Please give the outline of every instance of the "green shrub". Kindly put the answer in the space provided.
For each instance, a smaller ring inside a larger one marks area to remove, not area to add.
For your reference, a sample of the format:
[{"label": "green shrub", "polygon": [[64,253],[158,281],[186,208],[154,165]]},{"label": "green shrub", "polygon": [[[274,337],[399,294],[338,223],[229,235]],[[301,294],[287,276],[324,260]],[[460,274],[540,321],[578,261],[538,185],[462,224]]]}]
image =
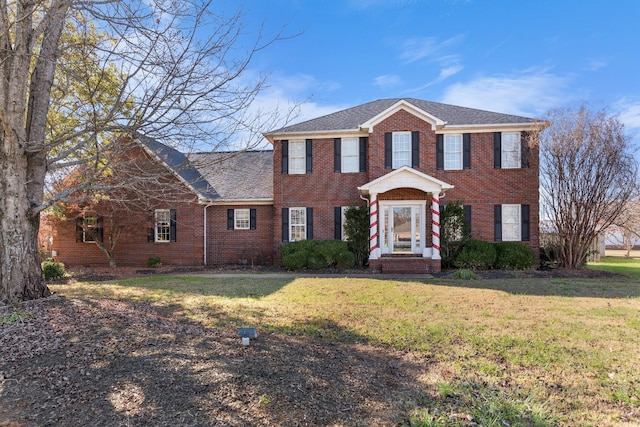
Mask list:
[{"label": "green shrub", "polygon": [[449,275],[449,278],[455,279],[468,280],[475,280],[477,279],[477,275],[472,271],[467,269],[459,269]]},{"label": "green shrub", "polygon": [[559,243],[554,242],[550,242],[540,247],[540,267],[544,269],[549,269],[556,268],[559,263],[559,257],[560,247]]},{"label": "green shrub", "polygon": [[496,251],[494,247],[491,243],[479,240],[468,240],[463,247],[460,253],[456,258],[453,264],[458,268],[463,268],[475,270],[480,269],[489,269],[493,267],[496,259]]},{"label": "green shrub", "polygon": [[42,268],[43,276],[45,280],[50,280],[60,278],[64,276],[65,272],[65,267],[63,263],[57,262],[53,259],[49,259],[42,263]]},{"label": "green shrub", "polygon": [[162,264],[161,259],[158,257],[149,257],[147,263],[147,267],[151,268],[155,268],[161,266]]},{"label": "green shrub", "polygon": [[495,242],[494,246],[496,250],[496,260],[494,265],[496,269],[513,270],[521,270],[533,268],[537,263],[537,259],[535,253],[530,247],[518,242]]},{"label": "green shrub", "polygon": [[290,270],[310,269],[315,270],[327,268],[351,268],[355,263],[355,258],[353,253],[349,252],[347,243],[343,241],[333,240],[322,241],[304,240],[305,241],[290,242],[282,247],[283,261],[283,266]]}]

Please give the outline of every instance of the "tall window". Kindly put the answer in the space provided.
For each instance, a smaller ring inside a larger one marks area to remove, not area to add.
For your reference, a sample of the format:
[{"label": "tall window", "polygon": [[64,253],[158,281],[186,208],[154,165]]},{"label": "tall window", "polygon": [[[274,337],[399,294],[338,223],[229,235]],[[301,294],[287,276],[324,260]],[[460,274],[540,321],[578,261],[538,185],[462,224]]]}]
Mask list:
[{"label": "tall window", "polygon": [[502,205],[502,241],[521,241],[521,212],[520,205]]},{"label": "tall window", "polygon": [[521,137],[520,132],[502,132],[502,145],[501,162],[502,168],[521,168],[521,155],[520,151],[521,145]]},{"label": "tall window", "polygon": [[169,209],[159,209],[155,211],[155,242],[169,242],[171,235],[171,217]]},{"label": "tall window", "polygon": [[303,208],[289,208],[289,226],[290,228],[289,233],[290,237],[290,241],[294,241],[305,240],[307,236],[306,229],[306,208],[302,207]]},{"label": "tall window", "polygon": [[341,155],[341,171],[346,173],[353,172],[360,172],[359,157],[359,138],[342,138]]},{"label": "tall window", "polygon": [[444,169],[449,170],[462,170],[462,157],[463,152],[462,139],[461,133],[456,135],[444,135]]},{"label": "tall window", "polygon": [[99,217],[93,213],[83,213],[81,217],[77,218],[76,223],[76,241],[81,242],[94,242],[98,240],[102,241],[103,237],[103,222],[101,217]]},{"label": "tall window", "polygon": [[399,168],[403,166],[412,166],[411,155],[411,132],[394,132],[392,137],[393,155],[392,157],[393,159],[392,167],[395,169]]},{"label": "tall window", "polygon": [[289,174],[305,174],[306,170],[306,159],[305,140],[291,140],[288,145],[289,167]]}]

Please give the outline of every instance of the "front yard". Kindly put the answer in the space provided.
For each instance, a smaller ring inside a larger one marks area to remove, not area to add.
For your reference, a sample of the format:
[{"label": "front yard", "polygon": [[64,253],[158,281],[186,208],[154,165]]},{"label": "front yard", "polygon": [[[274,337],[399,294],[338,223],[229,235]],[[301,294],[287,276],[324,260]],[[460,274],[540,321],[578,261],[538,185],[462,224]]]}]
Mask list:
[{"label": "front yard", "polygon": [[[0,311],[0,425],[150,425],[465,426],[630,426],[640,424],[640,288],[637,279],[533,278],[470,281],[443,279],[419,281],[366,278],[299,278],[262,276],[218,277],[195,274],[145,277],[52,285],[56,297]],[[258,327],[259,337],[243,348],[235,328],[246,325]]]}]

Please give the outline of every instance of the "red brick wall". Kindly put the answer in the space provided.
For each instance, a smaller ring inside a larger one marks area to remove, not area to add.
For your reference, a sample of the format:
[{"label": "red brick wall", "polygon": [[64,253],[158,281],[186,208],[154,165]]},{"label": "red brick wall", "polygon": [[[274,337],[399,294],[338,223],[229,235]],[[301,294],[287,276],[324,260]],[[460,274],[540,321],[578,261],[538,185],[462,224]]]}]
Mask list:
[{"label": "red brick wall", "polygon": [[[232,205],[207,207],[207,261],[209,265],[224,264],[271,265],[273,261],[273,206]],[[256,209],[256,230],[227,230],[227,209]]]}]

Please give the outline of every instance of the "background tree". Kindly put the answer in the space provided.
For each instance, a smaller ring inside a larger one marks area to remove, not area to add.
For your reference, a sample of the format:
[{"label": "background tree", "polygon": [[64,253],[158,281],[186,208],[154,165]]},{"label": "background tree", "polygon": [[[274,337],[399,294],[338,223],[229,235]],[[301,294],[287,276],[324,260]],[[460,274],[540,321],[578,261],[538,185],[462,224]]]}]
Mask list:
[{"label": "background tree", "polygon": [[540,143],[541,169],[540,173],[541,189],[541,203],[544,216],[550,219],[558,236],[558,262],[566,268],[579,268],[584,266],[591,247],[599,233],[618,219],[627,203],[636,192],[638,165],[634,155],[629,136],[625,134],[623,124],[604,110],[592,110],[586,104],[578,107],[555,110],[550,113],[550,126],[542,133]]},{"label": "background tree", "polygon": [[[274,116],[262,110],[250,115],[248,107],[265,86],[265,76],[248,77],[247,69],[254,56],[280,37],[279,33],[267,39],[260,36],[246,44],[240,14],[227,16],[213,12],[210,1],[189,0],[181,1],[152,0],[143,2],[88,0],[1,1],[0,4],[0,172],[0,300],[5,303],[45,296],[50,293],[43,281],[38,254],[39,213],[57,202],[77,202],[79,198],[106,189],[99,181],[109,169],[107,153],[122,140],[119,136],[143,134],[164,141],[171,141],[182,150],[193,148],[196,143],[209,143],[199,149],[225,149],[237,142],[237,135],[243,135],[242,148],[250,148],[263,141],[260,131],[273,125]],[[76,187],[50,185],[81,164],[84,175]],[[71,88],[83,88],[84,92],[70,92]],[[64,120],[49,114],[51,108]],[[73,35],[62,37],[71,27]]]},{"label": "background tree", "polygon": [[629,201],[622,211],[620,215],[606,231],[608,237],[617,245],[621,247],[625,252],[625,257],[629,257],[631,251],[640,240],[640,201],[636,200]]}]

